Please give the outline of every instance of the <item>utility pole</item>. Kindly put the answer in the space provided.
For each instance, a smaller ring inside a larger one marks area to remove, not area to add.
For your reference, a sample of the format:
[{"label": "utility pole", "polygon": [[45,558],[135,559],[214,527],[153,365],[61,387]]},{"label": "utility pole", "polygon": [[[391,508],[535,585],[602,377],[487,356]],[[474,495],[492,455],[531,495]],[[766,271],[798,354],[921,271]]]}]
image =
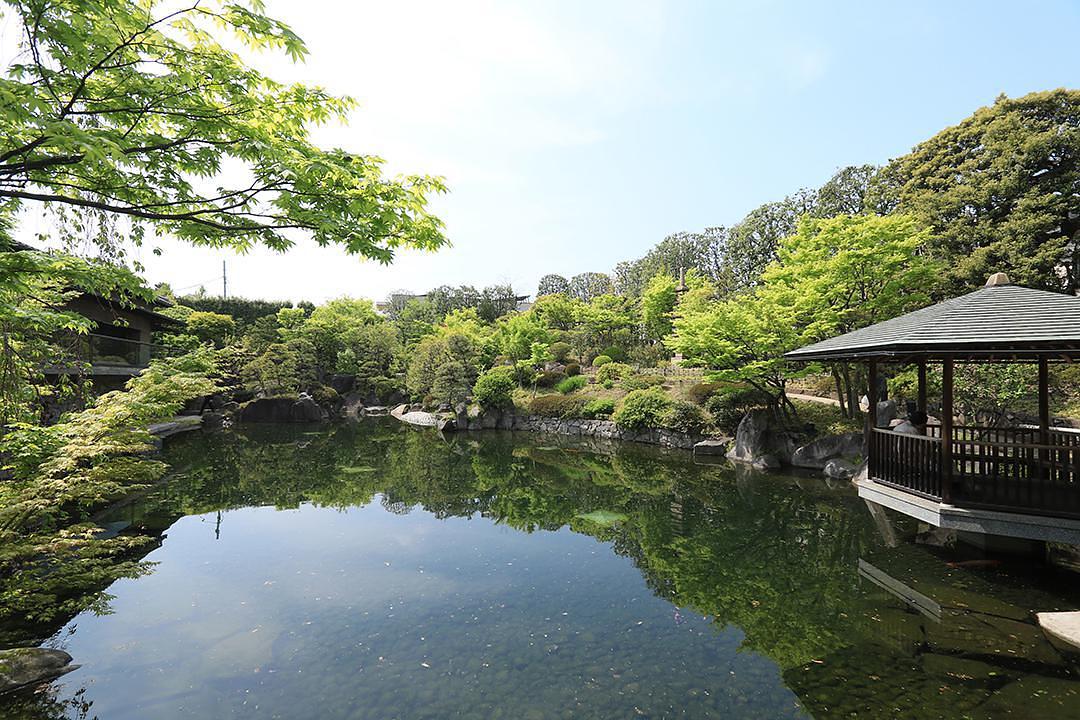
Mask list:
[{"label": "utility pole", "polygon": [[227,297],[227,281],[226,266],[226,262],[224,259],[222,262],[222,275],[223,291],[222,295],[223,299]]}]

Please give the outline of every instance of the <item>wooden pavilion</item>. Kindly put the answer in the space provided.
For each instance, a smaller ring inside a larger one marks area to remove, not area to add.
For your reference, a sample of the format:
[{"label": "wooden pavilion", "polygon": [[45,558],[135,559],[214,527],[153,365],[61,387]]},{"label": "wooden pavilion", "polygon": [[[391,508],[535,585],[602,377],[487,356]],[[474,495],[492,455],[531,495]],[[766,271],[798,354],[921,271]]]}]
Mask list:
[{"label": "wooden pavilion", "polygon": [[[861,496],[939,526],[1036,539],[1080,542],[1080,432],[1051,426],[1048,397],[1049,364],[1080,360],[1080,297],[1015,286],[1000,272],[979,290],[923,309],[790,352],[785,357],[795,361],[860,362],[868,366],[870,408],[867,429],[868,478],[858,482]],[[959,363],[1033,363],[1038,367],[1038,422],[1005,428],[954,423],[954,364]],[[929,425],[925,435],[905,434],[875,424],[880,364],[915,364],[918,368],[918,408],[927,411],[927,366],[940,364],[942,381],[940,425]]]}]

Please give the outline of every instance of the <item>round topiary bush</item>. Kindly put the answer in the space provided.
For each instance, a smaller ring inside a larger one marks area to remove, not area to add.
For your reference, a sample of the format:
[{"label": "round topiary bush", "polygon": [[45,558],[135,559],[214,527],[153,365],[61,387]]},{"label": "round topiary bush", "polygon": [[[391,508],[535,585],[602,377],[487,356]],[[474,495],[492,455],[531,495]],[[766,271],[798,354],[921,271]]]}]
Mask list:
[{"label": "round topiary bush", "polygon": [[625,364],[611,362],[613,363],[606,363],[598,369],[596,376],[597,382],[607,389],[613,387],[615,383],[620,381],[627,377],[633,372],[633,368]]},{"label": "round topiary bush", "polygon": [[655,428],[664,426],[664,421],[668,412],[672,407],[672,401],[663,391],[657,388],[632,391],[624,398],[620,406],[613,416],[613,420],[622,427],[633,429]]},{"label": "round topiary bush", "polygon": [[688,401],[679,400],[674,402],[663,418],[663,426],[669,429],[684,433],[697,435],[702,434],[711,426],[712,420],[708,413],[700,406]]},{"label": "round topiary bush", "polygon": [[562,372],[554,371],[542,371],[535,376],[534,383],[538,388],[551,388],[556,386],[568,376]]},{"label": "round topiary bush", "polygon": [[584,398],[579,395],[556,395],[543,395],[533,398],[528,405],[528,412],[532,415],[543,417],[564,419],[580,417],[581,412],[585,402]]},{"label": "round topiary bush", "polygon": [[566,376],[571,377],[575,376],[580,375],[580,364],[576,362],[571,362],[566,365],[564,369]]},{"label": "round topiary bush", "polygon": [[512,402],[511,393],[516,385],[513,369],[508,367],[497,367],[486,371],[479,376],[473,388],[473,398],[482,408],[500,408],[509,406]]},{"label": "round topiary bush", "polygon": [[724,385],[717,383],[702,382],[697,383],[690,387],[687,393],[689,400],[700,405],[705,405],[706,401],[722,389]]},{"label": "round topiary bush", "polygon": [[602,354],[595,357],[592,362],[593,366],[598,368],[604,365],[608,364],[612,362],[612,357]]},{"label": "round topiary bush", "polygon": [[596,398],[586,403],[582,409],[582,413],[584,417],[592,419],[606,419],[610,417],[614,411],[615,405],[613,400],[605,398]]}]

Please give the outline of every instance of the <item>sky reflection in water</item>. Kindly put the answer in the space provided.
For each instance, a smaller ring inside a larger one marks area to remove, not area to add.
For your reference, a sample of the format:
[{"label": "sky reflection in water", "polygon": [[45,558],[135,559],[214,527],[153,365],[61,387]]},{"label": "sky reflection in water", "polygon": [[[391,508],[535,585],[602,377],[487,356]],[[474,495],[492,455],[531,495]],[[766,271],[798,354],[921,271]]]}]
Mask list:
[{"label": "sky reflection in water", "polygon": [[[557,439],[493,433],[447,438],[380,421],[313,432],[303,428],[243,428],[238,436],[186,437],[169,450],[180,477],[105,518],[134,532],[168,535],[146,559],[158,564],[151,575],[111,586],[113,615],[75,617],[53,638],[84,667],[55,685],[57,705],[76,695],[99,718],[515,718],[901,716],[937,717],[1080,716],[1080,688],[1070,664],[1042,638],[1028,611],[1080,606],[1074,591],[1050,577],[1032,578],[1018,570],[953,570],[927,549],[909,542],[886,549],[861,501],[846,487],[829,488],[821,480],[738,474],[727,468],[692,464],[687,455],[631,446],[594,446]],[[911,608],[865,575],[918,589],[932,600],[930,609]],[[9,711],[18,717],[33,710],[21,699]]]}]

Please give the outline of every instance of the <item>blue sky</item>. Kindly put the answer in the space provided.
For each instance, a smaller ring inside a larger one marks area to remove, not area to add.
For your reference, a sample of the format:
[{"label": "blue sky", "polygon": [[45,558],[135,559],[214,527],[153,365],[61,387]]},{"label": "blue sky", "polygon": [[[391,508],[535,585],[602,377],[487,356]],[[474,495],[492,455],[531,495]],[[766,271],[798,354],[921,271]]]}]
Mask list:
[{"label": "blue sky", "polygon": [[270,12],[292,24],[308,43],[312,57],[296,68],[276,57],[258,57],[255,62],[276,77],[318,84],[362,102],[346,127],[319,128],[318,141],[385,156],[390,171],[444,174],[452,192],[433,204],[455,246],[433,255],[405,253],[390,269],[301,243],[286,257],[260,251],[241,259],[216,251],[185,248],[163,239],[163,258],[140,252],[149,278],[182,287],[214,278],[227,258],[231,291],[254,297],[324,300],[345,294],[378,298],[395,289],[423,290],[439,284],[510,282],[524,292],[534,292],[538,277],[549,272],[609,271],[618,261],[639,256],[668,233],[736,222],[752,208],[806,186],[817,186],[843,165],[884,162],[1005,93],[1011,96],[1077,83],[1080,67],[1074,39],[1080,30],[1080,2],[816,2],[478,2],[353,2],[270,0]]}]

